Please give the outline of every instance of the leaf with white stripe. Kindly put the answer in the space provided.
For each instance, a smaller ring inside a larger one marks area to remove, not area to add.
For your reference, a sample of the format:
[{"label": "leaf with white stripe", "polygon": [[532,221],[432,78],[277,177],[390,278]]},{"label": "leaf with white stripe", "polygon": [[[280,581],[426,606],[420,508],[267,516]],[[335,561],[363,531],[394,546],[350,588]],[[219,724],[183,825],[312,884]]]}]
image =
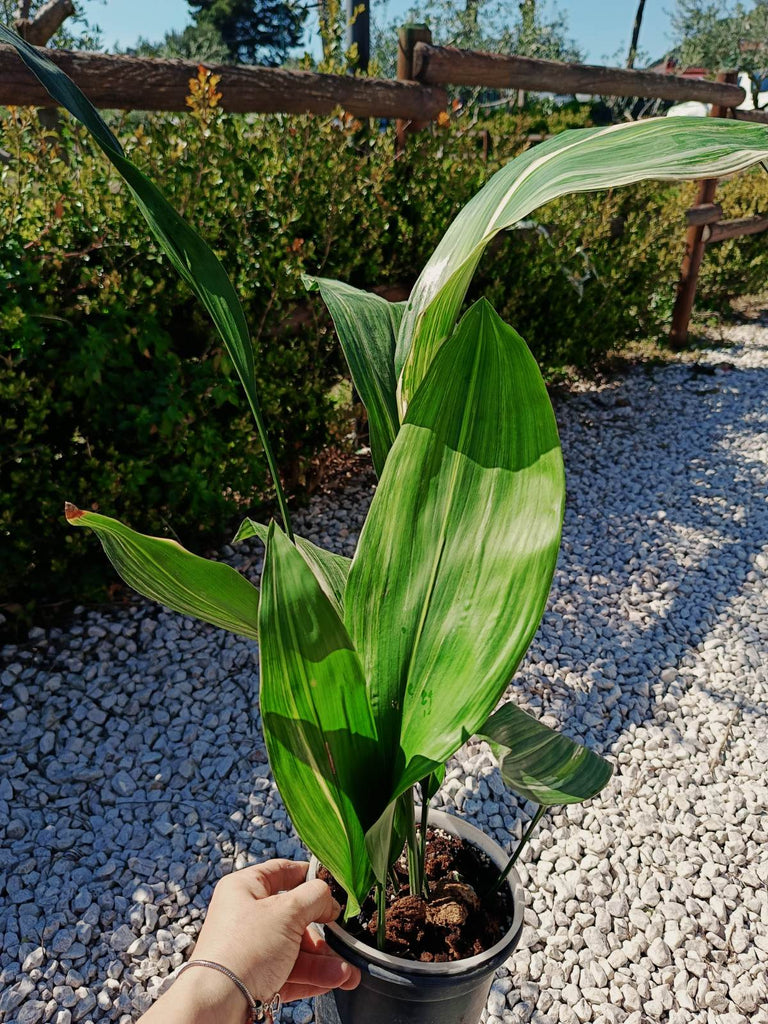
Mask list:
[{"label": "leaf with white stripe", "polygon": [[173,540],[149,536],[136,532],[113,518],[81,510],[68,502],[65,506],[65,515],[70,525],[90,528],[95,532],[114,567],[127,584],[144,596],[157,601],[171,609],[253,639],[257,639],[259,592],[249,581],[228,565],[194,555]]},{"label": "leaf with white stripe", "polygon": [[410,295],[399,331],[395,363],[399,380],[400,414],[401,420],[438,349],[451,334],[468,287],[482,253],[492,238],[552,199],[574,192],[593,191],[648,179],[673,180],[720,177],[738,172],[768,158],[768,125],[710,118],[681,117],[651,119],[606,127],[566,131],[525,152],[498,171],[455,218],[422,271]]},{"label": "leaf with white stripe", "polygon": [[392,798],[442,764],[487,718],[510,680],[533,635],[543,613],[557,557],[564,501],[564,471],[554,415],[540,372],[524,341],[482,299],[467,312],[451,339],[441,348],[410,408],[388,458],[360,538],[345,592],[345,620],[364,667],[379,735],[393,767]]},{"label": "leaf with white stripe", "polygon": [[478,731],[480,737],[487,740],[499,761],[501,774],[506,785],[515,792],[540,806],[549,806],[581,802],[593,797],[607,785],[614,769],[611,763],[582,744],[548,727],[509,701],[490,717]]}]

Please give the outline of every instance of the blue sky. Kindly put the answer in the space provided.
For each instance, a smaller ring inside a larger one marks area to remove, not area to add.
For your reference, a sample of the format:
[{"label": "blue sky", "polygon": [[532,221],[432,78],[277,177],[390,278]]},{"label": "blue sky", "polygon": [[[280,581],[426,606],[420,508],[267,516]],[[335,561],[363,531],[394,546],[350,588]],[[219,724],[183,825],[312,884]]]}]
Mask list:
[{"label": "blue sky", "polygon": [[[106,0],[84,0],[83,9],[90,19],[101,26],[106,44],[110,47],[117,43],[125,47],[133,44],[140,35],[154,40],[161,38],[167,30],[181,28],[190,20],[187,0]],[[627,49],[637,2],[633,0],[561,0],[558,6],[567,15],[572,36],[592,62],[615,61],[617,51],[624,53]],[[654,58],[663,54],[669,45],[669,12],[674,0],[647,0],[639,47]],[[390,0],[386,5],[388,19],[395,18],[411,6],[410,0]],[[372,10],[381,9],[381,0],[371,0]],[[312,40],[307,39],[307,48],[313,49]]]}]

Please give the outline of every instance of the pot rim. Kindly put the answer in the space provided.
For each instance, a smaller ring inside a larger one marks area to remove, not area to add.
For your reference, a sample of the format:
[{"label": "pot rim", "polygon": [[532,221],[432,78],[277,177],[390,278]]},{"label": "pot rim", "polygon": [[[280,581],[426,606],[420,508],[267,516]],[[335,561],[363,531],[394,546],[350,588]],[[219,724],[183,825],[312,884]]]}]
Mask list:
[{"label": "pot rim", "polygon": [[[387,954],[357,939],[335,922],[324,924],[322,928],[330,930],[339,941],[362,958],[380,967],[403,973],[432,976],[449,976],[469,973],[497,957],[522,930],[524,913],[524,891],[521,880],[516,870],[512,868],[506,880],[513,900],[513,918],[511,926],[498,942],[488,949],[471,957],[453,961],[435,963],[415,961]],[[502,847],[479,829],[462,818],[443,811],[430,809],[428,819],[429,823],[471,843],[482,850],[500,870],[506,866],[509,856]],[[319,861],[312,855],[308,875],[309,880],[316,877]]]}]

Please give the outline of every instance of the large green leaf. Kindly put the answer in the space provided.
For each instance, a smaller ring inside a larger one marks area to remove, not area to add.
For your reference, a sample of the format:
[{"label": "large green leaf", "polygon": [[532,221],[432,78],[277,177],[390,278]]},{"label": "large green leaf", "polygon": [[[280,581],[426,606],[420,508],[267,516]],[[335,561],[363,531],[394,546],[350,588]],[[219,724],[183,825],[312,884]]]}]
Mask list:
[{"label": "large green leaf", "polygon": [[305,276],[302,280],[309,291],[319,291],[332,317],[353,381],[368,414],[372,459],[376,472],[380,476],[388,453],[399,428],[396,394],[397,382],[394,365],[396,339],[405,306],[405,302],[391,303],[373,293],[364,291],[335,280]]},{"label": "large green leaf", "polygon": [[158,188],[125,156],[119,143],[96,110],[75,84],[53,63],[19,36],[0,24],[0,40],[14,47],[21,58],[55,100],[83,124],[126,182],[151,231],[175,268],[204,305],[219,333],[241,381],[251,408],[274,482],[283,518],[290,534],[288,514],[261,411],[255,384],[253,348],[242,306],[223,266],[210,248],[167,201]]},{"label": "large green leaf", "polygon": [[136,532],[113,518],[81,510],[68,502],[64,511],[70,525],[89,527],[96,533],[110,561],[126,583],[143,595],[176,611],[257,640],[259,590],[230,566],[194,555],[172,540],[148,536]]},{"label": "large green leaf", "polygon": [[522,658],[543,613],[557,557],[564,501],[564,475],[555,419],[542,378],[524,342],[483,299],[471,308],[448,343],[440,350],[410,408],[391,451],[359,541],[345,593],[345,621],[363,662],[379,734],[393,764],[393,796],[436,769],[486,720]]},{"label": "large green leaf", "polygon": [[262,583],[260,614],[261,711],[267,748],[274,777],[293,824],[304,842],[349,893],[348,914],[354,914],[373,881],[364,835],[386,805],[383,753],[378,741],[361,664],[343,623],[299,551],[272,522],[269,530]]},{"label": "large green leaf", "polygon": [[409,298],[397,341],[396,369],[399,379],[401,418],[441,344],[450,336],[477,263],[490,239],[548,201],[564,194],[597,190],[651,178],[667,180],[719,177],[736,172],[768,158],[768,126],[730,120],[679,117],[651,119],[600,128],[568,130],[515,158],[498,171],[455,218],[422,271]]},{"label": "large green leaf", "polygon": [[479,728],[478,734],[489,741],[500,764],[501,775],[508,787],[525,798],[541,806],[548,806],[581,802],[594,796],[603,789],[611,777],[613,766],[606,760],[583,745],[551,729],[510,702],[505,704]]},{"label": "large green leaf", "polygon": [[[295,536],[294,541],[298,549],[313,572],[321,587],[339,615],[343,618],[343,595],[352,559],[328,551],[299,536]],[[266,546],[269,528],[246,517],[233,539],[233,543],[256,536]]]}]

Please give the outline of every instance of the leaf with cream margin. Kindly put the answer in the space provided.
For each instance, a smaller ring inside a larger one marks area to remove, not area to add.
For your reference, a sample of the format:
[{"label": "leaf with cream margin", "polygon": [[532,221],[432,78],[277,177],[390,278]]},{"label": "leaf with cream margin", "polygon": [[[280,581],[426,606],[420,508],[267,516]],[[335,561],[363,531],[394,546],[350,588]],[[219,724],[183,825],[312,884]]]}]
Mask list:
[{"label": "leaf with cream margin", "polygon": [[733,120],[691,117],[649,119],[597,128],[566,130],[522,154],[497,171],[454,219],[421,273],[409,297],[398,336],[395,363],[398,376],[399,410],[401,421],[440,346],[450,337],[472,276],[488,243],[498,234],[549,201],[568,193],[594,191],[649,179],[677,181],[728,176],[768,159],[768,126]]},{"label": "leaf with cream margin", "polygon": [[194,555],[173,540],[149,536],[136,532],[115,519],[79,509],[71,503],[65,503],[65,516],[70,525],[90,528],[95,532],[115,569],[126,583],[141,594],[174,610],[250,638],[257,639],[259,592],[247,579],[228,565]]},{"label": "leaf with cream margin", "polygon": [[549,806],[582,802],[593,797],[605,787],[611,778],[613,767],[608,761],[584,745],[548,727],[509,701],[492,715],[478,730],[478,735],[489,742],[499,762],[502,777],[506,785],[516,793],[540,806]]},{"label": "leaf with cream margin", "polygon": [[487,718],[509,682],[538,625],[545,606],[557,558],[564,502],[564,471],[554,414],[540,372],[524,341],[502,321],[484,299],[468,310],[451,339],[439,350],[395,440],[362,531],[344,597],[345,619],[368,681],[377,730],[392,768],[391,800],[439,767]]}]

